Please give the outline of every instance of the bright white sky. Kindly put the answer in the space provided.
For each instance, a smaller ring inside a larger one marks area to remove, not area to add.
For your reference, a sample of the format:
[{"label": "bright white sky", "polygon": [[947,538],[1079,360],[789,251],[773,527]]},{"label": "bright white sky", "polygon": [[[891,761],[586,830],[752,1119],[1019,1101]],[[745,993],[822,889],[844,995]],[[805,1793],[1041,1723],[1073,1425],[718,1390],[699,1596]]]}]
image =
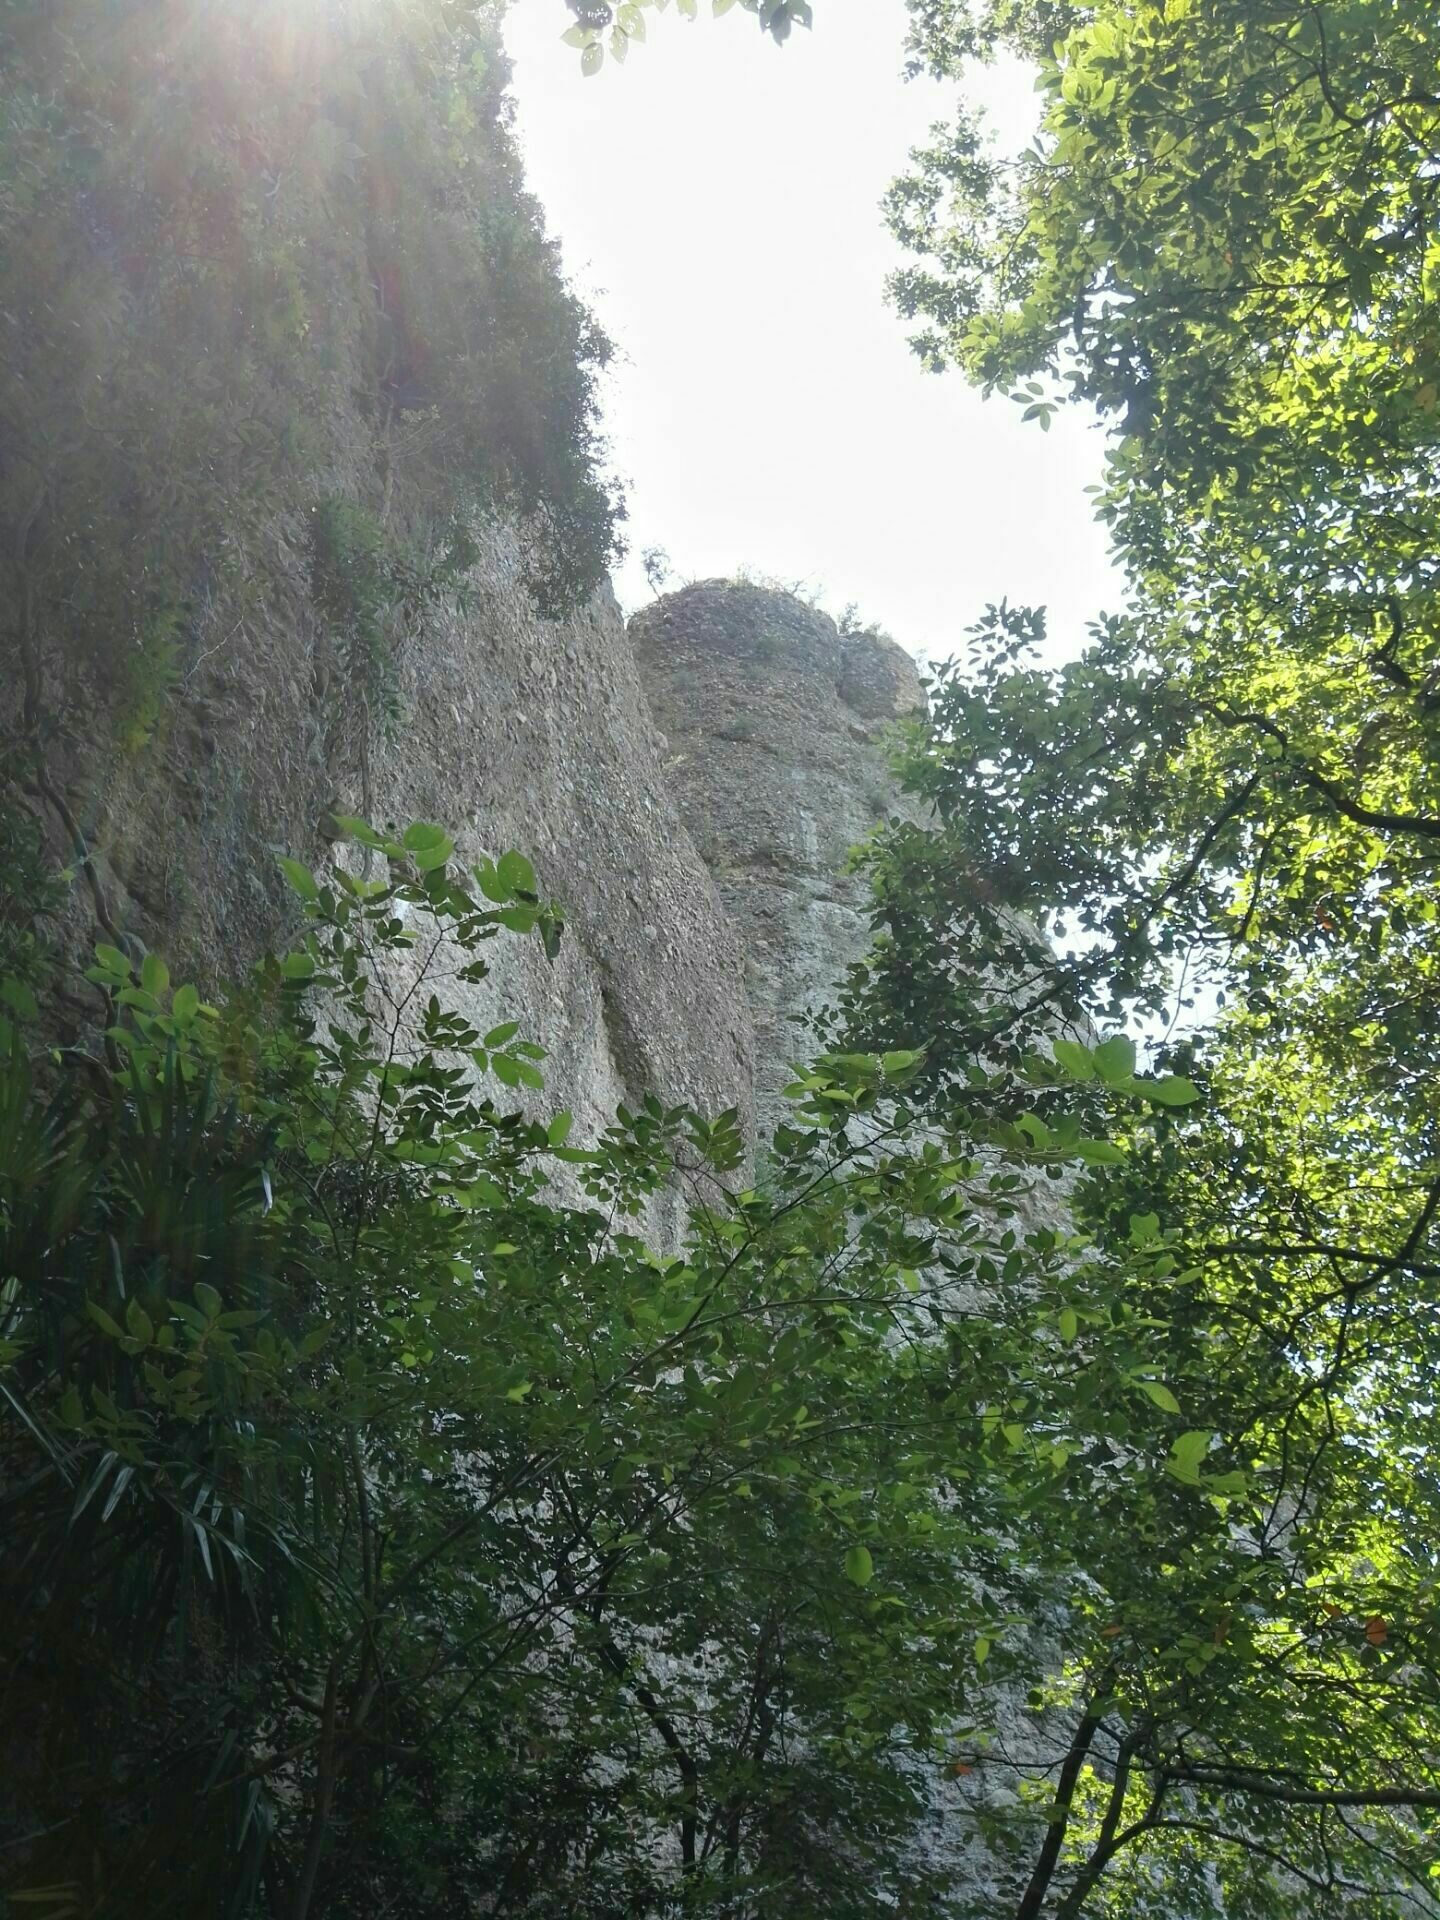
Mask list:
[{"label": "bright white sky", "polygon": [[[777,49],[739,9],[720,22],[648,12],[649,38],[624,64],[582,81],[575,52],[558,41],[568,19],[559,0],[517,0],[506,27],[529,180],[562,244],[567,270],[622,350],[606,396],[614,464],[629,484],[631,554],[616,583],[627,608],[647,599],[640,550],[663,546],[679,581],[745,569],[801,584],[837,612],[851,601],[924,660],[946,656],[990,599],[1048,604],[1055,652],[1075,652],[1089,618],[1120,595],[1083,488],[1099,477],[1100,435],[1081,415],[1062,415],[1044,435],[1009,400],[982,401],[957,374],[926,375],[884,297],[883,280],[899,259],[877,206],[909,150],[947,109],[943,88],[900,80],[905,0],[821,0],[815,28]],[[1016,69],[981,75],[988,110],[1009,145],[1030,137],[1035,103],[1028,75]]]}]

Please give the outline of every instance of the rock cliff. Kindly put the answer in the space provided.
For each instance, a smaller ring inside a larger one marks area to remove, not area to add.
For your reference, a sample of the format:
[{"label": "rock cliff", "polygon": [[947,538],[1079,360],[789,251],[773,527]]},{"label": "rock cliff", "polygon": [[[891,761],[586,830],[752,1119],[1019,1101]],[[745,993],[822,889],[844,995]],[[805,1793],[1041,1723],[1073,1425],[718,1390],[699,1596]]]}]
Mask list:
[{"label": "rock cliff", "polygon": [[[320,864],[337,852],[325,826],[333,813],[358,813],[392,825],[432,818],[451,830],[464,857],[522,848],[568,919],[559,961],[549,966],[532,943],[497,943],[491,979],[468,991],[468,1010],[483,1024],[515,1018],[548,1048],[547,1101],[571,1109],[581,1134],[603,1127],[617,1104],[649,1093],[711,1113],[735,1106],[751,1139],[775,1120],[787,1062],[807,1047],[803,1026],[869,939],[862,887],[844,871],[847,851],[900,803],[879,742],[887,725],[922,702],[914,663],[895,643],[870,634],[841,635],[831,618],[784,592],[717,580],[686,587],[625,624],[608,593],[563,622],[542,619],[522,581],[515,543],[500,529],[488,536],[463,609],[439,616],[400,656],[400,726],[347,768],[326,750],[305,654],[287,668],[242,646],[219,649],[179,691],[160,755],[76,745],[57,766],[114,924],[205,976],[237,967],[286,932],[286,899],[274,882],[274,853],[284,850]],[[93,896],[78,891],[71,910],[77,943],[93,936]]]},{"label": "rock cliff", "polygon": [[841,633],[827,615],[788,593],[714,579],[690,586],[634,616],[629,631],[654,715],[668,742],[667,783],[742,945],[746,994],[754,1026],[756,1116],[762,1135],[780,1115],[788,1064],[808,1050],[806,1023],[825,1003],[846,967],[866,950],[870,936],[865,888],[847,869],[848,851],[902,804],[881,745],[887,726],[924,705],[914,660],[891,640],[870,632]]}]

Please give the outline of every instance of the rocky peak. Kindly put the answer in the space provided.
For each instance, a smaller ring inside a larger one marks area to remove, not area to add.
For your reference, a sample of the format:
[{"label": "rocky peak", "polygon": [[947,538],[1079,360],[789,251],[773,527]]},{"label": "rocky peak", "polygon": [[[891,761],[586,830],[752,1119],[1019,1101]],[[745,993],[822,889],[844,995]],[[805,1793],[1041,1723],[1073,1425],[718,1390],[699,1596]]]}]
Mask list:
[{"label": "rocky peak", "polygon": [[849,850],[894,812],[909,813],[889,766],[883,741],[892,722],[923,710],[924,697],[914,660],[891,640],[868,631],[842,634],[831,617],[785,591],[713,579],[687,587],[631,617],[629,634],[655,720],[667,742],[666,782],[738,934],[745,956],[745,983],[756,1031],[756,1117],[761,1136],[781,1116],[788,1063],[807,1050],[805,1023],[830,997],[845,968],[863,953],[871,937],[864,886],[846,870]]}]

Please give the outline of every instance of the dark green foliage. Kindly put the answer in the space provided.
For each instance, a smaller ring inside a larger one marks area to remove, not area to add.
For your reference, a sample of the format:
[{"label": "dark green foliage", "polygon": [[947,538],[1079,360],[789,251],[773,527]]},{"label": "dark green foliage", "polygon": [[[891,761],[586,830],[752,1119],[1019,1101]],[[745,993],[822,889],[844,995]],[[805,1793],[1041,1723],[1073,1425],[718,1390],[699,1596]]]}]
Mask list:
[{"label": "dark green foliage", "polygon": [[[41,823],[15,786],[0,785],[0,978],[19,980],[32,989],[43,980],[51,960],[45,930],[47,916],[58,909],[64,890],[48,864]],[[14,779],[22,771],[17,764],[2,769]]]},{"label": "dark green foliage", "polygon": [[[912,1103],[916,1055],[829,1057],[796,1078],[769,1192],[738,1190],[739,1125],[644,1101],[594,1140],[495,1103],[489,1086],[542,1092],[541,1051],[507,1022],[481,1033],[447,994],[479,979],[498,934],[561,935],[519,853],[463,874],[441,829],[417,824],[397,838],[343,820],[385,878],[282,865],[308,916],[305,942],[211,1007],[160,962],[101,945],[89,975],[107,1007],[106,1052],[44,1091],[26,1053],[32,1006],[13,995],[0,1040],[0,1490],[8,1547],[0,1599],[0,1666],[7,1697],[3,1880],[18,1910],[63,1915],[373,1916],[560,1915],[974,1913],[958,1843],[927,1845],[959,1739],[989,1711],[991,1674],[1040,1682],[1052,1658],[1038,1625],[1097,1552],[1056,1520],[1105,1489],[1117,1523],[1164,1511],[1226,1556],[1225,1528],[1168,1474],[1154,1356],[1118,1265],[1018,1212],[1030,1169],[1074,1155],[1017,1133],[989,1167]],[[636,1230],[648,1195],[680,1178],[695,1205],[683,1250],[658,1255]],[[971,1838],[990,1818],[952,1797],[945,1817]],[[1038,1824],[1022,1804],[1006,1816],[1022,1856]],[[1086,1325],[1083,1374],[1053,1332]],[[1153,1297],[1152,1248],[1134,1263],[1141,1297]],[[1112,1436],[1135,1463],[1117,1482]]]},{"label": "dark green foliage", "polygon": [[[915,257],[894,285],[924,355],[1009,394],[1042,429],[1069,396],[1095,405],[1112,432],[1100,508],[1130,578],[1125,614],[1097,621],[1083,654],[1060,669],[1040,665],[1041,616],[991,607],[964,657],[938,669],[929,716],[901,754],[908,783],[938,810],[939,830],[891,829],[869,852],[883,943],[844,1007],[853,1032],[931,1048],[930,1074],[953,1113],[974,1111],[977,1045],[1023,1097],[1026,1049],[1057,1016],[1071,1023],[1053,1051],[1076,1082],[1063,1122],[1102,1117],[1135,1059],[1124,1037],[1084,1046],[1083,1016],[1151,1022],[1159,1104],[1186,1092],[1127,1153],[1125,1166],[1078,1193],[1079,1214],[1106,1245],[1164,1246],[1175,1263],[1151,1310],[1166,1323],[1166,1390],[1188,1420],[1168,1467],[1181,1480],[1223,1467],[1230,1520],[1253,1544],[1251,1580],[1154,1516],[1126,1539],[1137,1577],[1103,1576],[1114,1619],[1091,1659],[1098,1700],[1054,1828],[1017,1911],[1025,1915],[1405,1915],[1440,1911],[1431,1822],[1440,1803],[1433,1414],[1440,1242],[1440,998],[1435,951],[1440,805],[1435,578],[1437,445],[1435,21],[1426,9],[1356,0],[1132,0],[1082,7],[916,0],[914,64],[962,81],[972,60],[1015,51],[1039,63],[1040,137],[1022,156],[987,151],[965,98],[891,195],[892,224]],[[1021,966],[1028,945],[1031,1019],[986,988],[989,955]],[[1013,1122],[1039,1143],[1055,1120],[1040,1102]],[[1060,948],[1046,955],[1016,915],[1034,915]],[[1156,1559],[1190,1634],[1151,1582]]]}]

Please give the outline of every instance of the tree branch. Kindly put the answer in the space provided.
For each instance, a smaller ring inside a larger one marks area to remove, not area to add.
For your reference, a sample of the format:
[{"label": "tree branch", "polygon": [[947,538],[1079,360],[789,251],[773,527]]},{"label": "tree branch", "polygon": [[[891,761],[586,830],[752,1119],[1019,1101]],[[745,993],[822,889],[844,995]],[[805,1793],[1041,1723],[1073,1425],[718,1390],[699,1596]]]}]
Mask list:
[{"label": "tree branch", "polygon": [[1291,1785],[1269,1776],[1240,1769],[1200,1767],[1168,1768],[1171,1777],[1179,1783],[1219,1788],[1290,1805],[1325,1807],[1363,1807],[1440,1808],[1440,1788],[1309,1789]]},{"label": "tree branch", "polygon": [[1223,725],[1232,728],[1248,728],[1274,740],[1282,749],[1289,767],[1304,783],[1327,800],[1340,814],[1354,822],[1386,833],[1416,835],[1440,840],[1440,817],[1423,814],[1402,814],[1371,808],[1354,799],[1337,783],[1304,761],[1296,759],[1288,736],[1280,726],[1266,715],[1250,712],[1236,713],[1206,702],[1204,709]]},{"label": "tree branch", "polygon": [[[1105,1691],[1103,1682],[1076,1730],[1061,1770],[1046,1836],[1014,1920],[1037,1920],[1054,1876],[1067,1829],[1077,1782],[1103,1717],[1097,1703]],[[1106,1682],[1114,1671],[1111,1667],[1103,1678]]]}]

